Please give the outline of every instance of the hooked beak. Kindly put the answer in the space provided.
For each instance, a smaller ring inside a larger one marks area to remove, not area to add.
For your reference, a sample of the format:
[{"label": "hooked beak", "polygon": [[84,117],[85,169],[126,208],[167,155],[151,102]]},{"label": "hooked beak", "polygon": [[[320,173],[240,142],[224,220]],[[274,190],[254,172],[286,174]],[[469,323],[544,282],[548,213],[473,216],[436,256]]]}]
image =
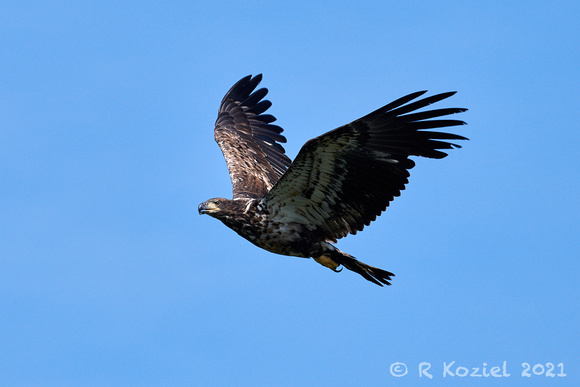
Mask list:
[{"label": "hooked beak", "polygon": [[218,208],[214,203],[210,202],[203,202],[205,203],[201,203],[198,207],[198,211],[200,215],[205,214],[210,214],[217,211],[219,209]]}]

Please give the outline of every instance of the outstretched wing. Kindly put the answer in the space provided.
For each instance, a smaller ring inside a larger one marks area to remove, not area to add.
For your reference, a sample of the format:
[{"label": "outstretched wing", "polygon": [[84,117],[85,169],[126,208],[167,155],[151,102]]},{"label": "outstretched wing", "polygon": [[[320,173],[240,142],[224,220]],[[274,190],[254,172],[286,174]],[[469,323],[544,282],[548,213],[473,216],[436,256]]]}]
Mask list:
[{"label": "outstretched wing", "polygon": [[466,111],[460,108],[439,109],[419,112],[415,111],[451,96],[454,92],[444,93],[411,102],[426,92],[422,91],[405,96],[355,121],[309,141],[304,145],[288,170],[261,202],[269,211],[273,220],[305,224],[323,238],[332,241],[361,230],[376,218],[405,187],[408,182],[409,171],[415,164],[408,156],[420,156],[439,159],[448,155],[439,149],[450,149],[461,146],[443,140],[465,140],[466,138],[458,135],[426,130],[430,129],[463,125],[463,121],[447,119],[432,119]]},{"label": "outstretched wing", "polygon": [[247,76],[238,81],[227,93],[221,102],[215,126],[214,137],[221,149],[226,161],[233,187],[233,198],[252,198],[261,197],[267,193],[287,169],[291,161],[285,154],[285,149],[278,143],[286,143],[286,138],[280,134],[284,130],[276,125],[270,124],[276,120],[274,116],[263,113],[271,106],[271,102],[263,99],[269,91],[265,87],[253,92],[262,79],[261,73],[254,77]]}]

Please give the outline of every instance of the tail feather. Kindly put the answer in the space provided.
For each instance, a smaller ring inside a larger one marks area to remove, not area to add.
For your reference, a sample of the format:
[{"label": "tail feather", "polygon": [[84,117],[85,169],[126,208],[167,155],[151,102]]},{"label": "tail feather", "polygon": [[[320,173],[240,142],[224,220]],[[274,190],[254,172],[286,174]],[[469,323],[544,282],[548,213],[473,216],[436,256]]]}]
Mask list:
[{"label": "tail feather", "polygon": [[324,255],[332,259],[337,264],[342,266],[349,270],[357,273],[369,281],[381,286],[386,285],[390,285],[391,277],[395,277],[395,274],[385,270],[365,264],[352,256],[336,248],[334,251],[330,251]]}]

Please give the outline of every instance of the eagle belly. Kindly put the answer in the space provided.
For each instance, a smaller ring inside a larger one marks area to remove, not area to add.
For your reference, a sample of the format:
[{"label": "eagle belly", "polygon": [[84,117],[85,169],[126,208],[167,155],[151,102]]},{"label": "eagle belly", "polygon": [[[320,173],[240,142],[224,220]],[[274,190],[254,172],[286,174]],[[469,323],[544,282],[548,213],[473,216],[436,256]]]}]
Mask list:
[{"label": "eagle belly", "polygon": [[267,221],[252,227],[243,227],[239,229],[232,227],[238,234],[257,246],[273,253],[307,258],[316,255],[316,251],[320,249],[317,239],[312,238],[304,226],[296,223],[284,224],[286,223],[271,222]]},{"label": "eagle belly", "polygon": [[273,219],[267,211],[256,205],[248,205],[245,212],[238,212],[219,218],[223,223],[241,236],[257,246],[273,253],[284,255],[302,257],[306,258],[319,255],[323,249],[324,242],[321,243],[320,237],[313,231],[309,229],[303,224],[295,222],[281,222]]}]

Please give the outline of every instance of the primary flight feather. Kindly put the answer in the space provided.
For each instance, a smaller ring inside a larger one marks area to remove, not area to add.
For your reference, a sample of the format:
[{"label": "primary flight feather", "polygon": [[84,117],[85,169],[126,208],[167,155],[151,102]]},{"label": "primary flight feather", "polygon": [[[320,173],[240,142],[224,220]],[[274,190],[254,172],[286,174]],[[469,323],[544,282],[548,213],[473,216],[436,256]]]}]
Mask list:
[{"label": "primary flight feather", "polygon": [[262,79],[261,75],[243,77],[227,92],[220,105],[214,132],[215,138],[225,157],[233,187],[233,199],[215,198],[206,201],[198,206],[199,214],[207,214],[220,220],[240,235],[259,247],[278,254],[310,258],[335,271],[342,266],[379,285],[389,285],[393,273],[363,263],[332,245],[338,239],[362,230],[379,216],[408,183],[409,171],[415,164],[408,156],[419,156],[438,159],[446,157],[444,150],[460,146],[446,140],[466,140],[464,136],[428,130],[462,125],[466,123],[445,117],[466,110],[461,107],[421,111],[417,110],[456,94],[450,92],[419,99],[426,91],[409,94],[363,117],[306,142],[294,160],[289,159],[280,143],[286,143],[282,128],[271,123],[276,120],[272,115],[264,114],[271,105],[270,101],[263,99],[268,91],[264,88],[254,91]]}]

